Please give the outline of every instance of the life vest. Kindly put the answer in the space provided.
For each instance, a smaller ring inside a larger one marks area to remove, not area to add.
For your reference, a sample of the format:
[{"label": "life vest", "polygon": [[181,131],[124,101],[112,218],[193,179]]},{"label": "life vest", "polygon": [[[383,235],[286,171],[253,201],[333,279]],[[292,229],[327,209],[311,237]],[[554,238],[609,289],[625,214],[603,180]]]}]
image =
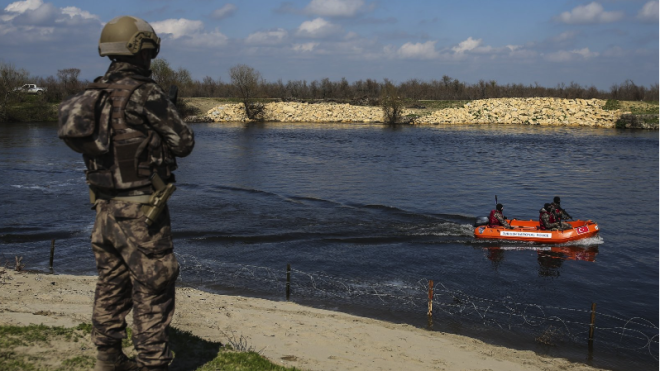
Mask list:
[{"label": "life vest", "polygon": [[162,138],[154,131],[146,125],[141,127],[128,125],[125,113],[126,106],[133,92],[145,83],[155,82],[148,78],[140,76],[131,76],[107,83],[96,82],[89,85],[87,89],[94,89],[105,90],[109,92],[108,103],[110,111],[109,115],[111,134],[110,148],[108,152],[99,156],[82,155],[87,168],[86,175],[87,181],[90,185],[107,190],[125,190],[143,187],[151,185],[151,175],[156,172],[165,180],[172,176],[171,170],[165,158],[171,156]]},{"label": "life vest", "polygon": [[546,214],[550,217],[548,217],[548,222],[551,223],[555,223],[555,218],[553,214],[554,213],[549,212],[544,209],[541,210],[539,217],[539,225],[541,230],[545,230],[547,229],[544,224],[545,224],[543,220],[543,215]]},{"label": "life vest", "polygon": [[495,210],[490,211],[489,220],[489,227],[496,227],[501,225],[499,221],[495,216],[497,212],[496,208]]}]

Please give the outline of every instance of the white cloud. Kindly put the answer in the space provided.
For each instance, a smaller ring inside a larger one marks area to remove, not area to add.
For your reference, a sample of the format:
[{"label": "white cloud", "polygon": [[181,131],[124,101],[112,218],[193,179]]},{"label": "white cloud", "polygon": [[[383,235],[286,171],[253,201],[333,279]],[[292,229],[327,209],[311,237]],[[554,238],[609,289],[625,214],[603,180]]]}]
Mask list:
[{"label": "white cloud", "polygon": [[68,15],[71,19],[78,17],[84,20],[96,20],[100,22],[100,20],[99,16],[90,13],[90,12],[82,10],[79,8],[71,6],[72,7],[66,7],[61,9],[62,13]]},{"label": "white cloud", "polygon": [[597,52],[591,52],[588,47],[587,49],[585,46],[585,48],[577,50],[573,50],[572,52],[581,56],[585,59],[589,59],[595,57],[596,57],[600,54]]},{"label": "white cloud", "polygon": [[585,48],[568,51],[563,50],[547,54],[545,57],[548,61],[555,62],[568,62],[577,60],[582,59],[590,59],[599,56],[599,53],[590,51],[589,48]]},{"label": "white cloud", "polygon": [[171,19],[150,23],[159,36],[170,35],[171,39],[176,40],[180,39],[184,41],[186,46],[215,47],[227,45],[229,39],[217,29],[211,32],[206,32],[202,21],[185,19],[180,19]]},{"label": "white cloud", "polygon": [[237,8],[234,4],[228,3],[222,7],[213,11],[211,15],[212,19],[223,19],[232,15],[237,9]]},{"label": "white cloud", "polygon": [[456,46],[451,49],[457,54],[462,54],[466,52],[467,51],[471,51],[475,49],[481,45],[482,41],[482,39],[476,39],[478,40],[473,39],[469,36],[468,39],[461,42]]},{"label": "white cloud", "polygon": [[311,42],[310,43],[296,44],[292,45],[292,49],[297,52],[311,52],[320,44]]},{"label": "white cloud", "polygon": [[43,4],[42,0],[27,0],[23,1],[19,1],[9,4],[4,10],[11,13],[16,13],[21,14],[29,10],[35,10],[42,6]]},{"label": "white cloud", "polygon": [[406,43],[399,48],[396,53],[400,58],[411,59],[433,59],[438,57],[439,53],[435,49],[436,41],[428,41],[424,43]]},{"label": "white cloud", "polygon": [[312,0],[304,9],[304,13],[312,15],[330,17],[353,17],[363,11],[367,8],[364,0]]},{"label": "white cloud", "polygon": [[658,22],[659,18],[659,1],[648,1],[642,8],[639,12],[637,16],[640,20],[648,22]]},{"label": "white cloud", "polygon": [[189,45],[201,47],[219,47],[227,45],[229,38],[217,29],[211,32],[206,32],[189,35],[189,39],[185,41],[185,45]]},{"label": "white cloud", "polygon": [[278,28],[278,29],[270,31],[258,32],[253,33],[248,36],[245,41],[247,44],[258,45],[266,45],[279,44],[283,42],[286,38],[288,36],[288,32],[282,28]]},{"label": "white cloud", "polygon": [[564,12],[554,19],[560,22],[570,24],[580,24],[603,23],[608,23],[618,21],[624,17],[624,13],[620,11],[615,11],[609,12],[605,11],[602,5],[596,2],[591,3],[583,6],[579,6],[568,12]]},{"label": "white cloud", "polygon": [[1,44],[14,45],[27,45],[47,42],[52,45],[65,40],[71,43],[74,38],[78,42],[91,40],[90,34],[100,32],[102,24],[98,16],[76,7],[57,8],[51,3],[45,3],[41,0],[25,0],[14,2],[6,6],[3,13],[0,17],[0,33],[2,37]]},{"label": "white cloud", "polygon": [[174,40],[184,36],[188,36],[198,34],[203,30],[204,26],[202,21],[196,20],[191,20],[180,18],[182,19],[170,19],[151,23],[152,26],[157,34],[170,34]]},{"label": "white cloud", "polygon": [[313,38],[320,38],[324,37],[341,32],[342,30],[340,26],[331,23],[327,21],[322,18],[317,18],[311,21],[306,21],[301,24],[298,29],[296,33],[297,36]]}]

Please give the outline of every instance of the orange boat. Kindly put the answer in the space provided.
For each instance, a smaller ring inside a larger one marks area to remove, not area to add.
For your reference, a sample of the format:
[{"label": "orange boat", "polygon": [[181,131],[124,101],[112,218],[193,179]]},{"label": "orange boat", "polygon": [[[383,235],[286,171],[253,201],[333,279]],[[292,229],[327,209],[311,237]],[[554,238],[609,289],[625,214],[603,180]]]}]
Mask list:
[{"label": "orange boat", "polygon": [[[474,231],[474,238],[483,239],[509,240],[548,243],[562,243],[596,236],[599,232],[599,228],[597,224],[590,220],[580,220],[564,222],[570,224],[573,228],[561,231],[541,230],[539,226],[539,222],[531,220],[527,221],[513,219],[507,221],[514,229],[508,229],[501,226],[495,227],[488,227],[486,218],[481,218],[477,222]],[[483,224],[484,219],[486,220],[486,224]]]}]

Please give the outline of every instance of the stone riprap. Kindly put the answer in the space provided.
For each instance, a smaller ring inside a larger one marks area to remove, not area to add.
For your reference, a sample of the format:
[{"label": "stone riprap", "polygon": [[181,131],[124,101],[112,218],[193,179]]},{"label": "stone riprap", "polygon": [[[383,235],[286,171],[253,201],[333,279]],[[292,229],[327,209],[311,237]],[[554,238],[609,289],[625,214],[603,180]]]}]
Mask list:
[{"label": "stone riprap", "polygon": [[427,116],[420,117],[414,121],[418,124],[460,124],[464,123],[487,124],[517,124],[540,125],[577,126],[606,127],[614,127],[621,114],[621,110],[603,110],[606,101],[594,99],[589,100],[577,99],[537,98],[502,98],[471,101],[460,108],[451,108],[436,111]]},{"label": "stone riprap", "polygon": [[[287,122],[347,122],[374,123],[383,122],[383,112],[380,107],[366,106],[356,106],[348,104],[318,103],[311,104],[307,103],[288,102],[265,103],[265,111],[264,121]],[[208,111],[206,115],[211,121],[218,122],[245,122],[249,121],[245,114],[244,106],[241,102],[237,104],[225,104],[215,107]],[[406,110],[405,115],[412,113],[412,110]]]},{"label": "stone riprap", "polygon": [[[614,127],[622,112],[618,110],[604,110],[605,100],[593,100],[546,98],[501,98],[471,101],[460,108],[450,108],[438,110],[415,117],[411,123],[419,125],[434,124],[511,124],[610,127]],[[265,121],[286,122],[342,122],[375,123],[383,122],[383,112],[380,107],[354,106],[347,104],[334,104],[320,103],[316,104],[289,102],[278,102],[265,104]],[[208,111],[206,115],[211,122],[248,122],[242,103],[238,104],[223,104]],[[420,111],[411,109],[404,109],[401,116],[416,115]]]}]

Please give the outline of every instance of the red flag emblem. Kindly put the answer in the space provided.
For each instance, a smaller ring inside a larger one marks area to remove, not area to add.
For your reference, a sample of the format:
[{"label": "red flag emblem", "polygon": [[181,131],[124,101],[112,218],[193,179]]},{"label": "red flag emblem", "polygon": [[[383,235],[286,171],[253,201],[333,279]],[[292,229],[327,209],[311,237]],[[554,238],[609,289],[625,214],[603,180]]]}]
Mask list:
[{"label": "red flag emblem", "polygon": [[577,233],[580,234],[588,233],[589,231],[589,230],[588,226],[583,226],[575,228]]}]

